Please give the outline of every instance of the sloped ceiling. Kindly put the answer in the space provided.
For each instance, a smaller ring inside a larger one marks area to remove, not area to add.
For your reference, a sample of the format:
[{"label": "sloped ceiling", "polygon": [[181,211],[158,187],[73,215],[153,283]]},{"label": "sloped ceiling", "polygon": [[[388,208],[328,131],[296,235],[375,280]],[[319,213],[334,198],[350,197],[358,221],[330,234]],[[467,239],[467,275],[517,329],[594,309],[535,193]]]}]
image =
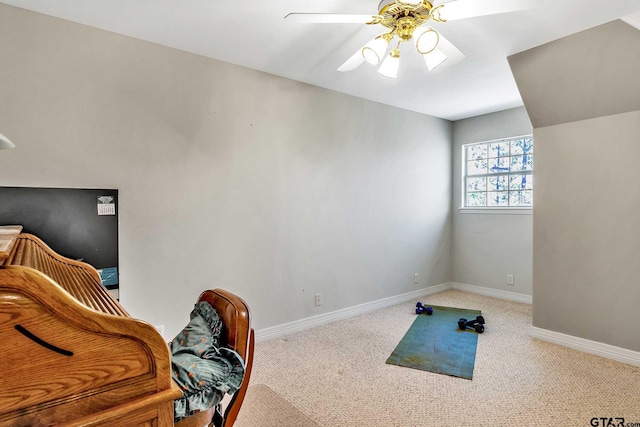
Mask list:
[{"label": "sloped ceiling", "polygon": [[534,128],[640,110],[640,31],[620,19],[520,53],[510,57],[509,61],[526,108]]},{"label": "sloped ceiling", "polygon": [[460,63],[447,62],[432,72],[427,72],[423,62],[408,44],[403,45],[400,73],[398,79],[387,79],[365,63],[353,72],[341,73],[335,69],[371,38],[382,32],[383,28],[358,24],[294,24],[282,18],[290,12],[311,12],[376,14],[379,0],[312,0],[301,2],[290,0],[251,1],[187,0],[2,0],[3,3],[194,53],[359,97],[442,118],[454,120],[520,106],[522,101],[507,61],[508,56],[640,11],[640,0],[538,0],[534,9],[448,22],[434,26],[467,56]]}]

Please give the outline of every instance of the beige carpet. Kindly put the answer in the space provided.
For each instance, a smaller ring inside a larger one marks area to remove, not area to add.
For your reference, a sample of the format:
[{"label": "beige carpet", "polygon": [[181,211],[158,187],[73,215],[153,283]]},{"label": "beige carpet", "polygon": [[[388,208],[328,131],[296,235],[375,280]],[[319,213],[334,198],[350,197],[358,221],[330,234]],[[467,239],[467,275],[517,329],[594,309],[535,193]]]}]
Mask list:
[{"label": "beige carpet", "polygon": [[[485,333],[479,336],[473,381],[386,364],[386,360],[415,318],[414,302],[399,305],[270,341],[257,344],[251,384],[265,384],[278,395],[267,398],[274,403],[247,401],[241,410],[257,412],[275,424],[260,424],[256,421],[248,421],[242,427],[268,425],[283,427],[305,425],[288,419],[288,411],[281,409],[282,399],[322,427],[352,426],[590,426],[591,418],[624,417],[626,423],[640,423],[640,368],[624,364],[533,339],[529,335],[531,323],[531,306],[457,291],[447,291],[421,300],[426,303],[482,310],[487,322]],[[585,309],[585,322],[590,310]]]},{"label": "beige carpet", "polygon": [[267,386],[262,384],[255,384],[248,388],[242,408],[234,425],[236,427],[280,427],[284,426],[309,427],[319,427],[314,422]]}]

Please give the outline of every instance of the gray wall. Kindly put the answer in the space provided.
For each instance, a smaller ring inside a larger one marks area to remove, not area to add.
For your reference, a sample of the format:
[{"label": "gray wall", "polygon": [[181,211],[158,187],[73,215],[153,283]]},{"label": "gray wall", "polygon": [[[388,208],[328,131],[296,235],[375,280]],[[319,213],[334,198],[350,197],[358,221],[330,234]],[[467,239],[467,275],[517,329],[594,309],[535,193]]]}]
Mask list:
[{"label": "gray wall", "polygon": [[537,169],[535,185],[534,240],[534,289],[533,326],[634,350],[640,351],[640,317],[637,310],[640,297],[640,224],[638,220],[640,209],[640,193],[636,187],[638,172],[637,163],[640,158],[640,111],[638,111],[537,129],[534,131]]},{"label": "gray wall", "polygon": [[[463,213],[458,209],[462,204],[462,179],[462,145],[472,143],[523,135],[532,133],[532,127],[524,108],[517,108],[454,122],[453,135],[453,242],[452,250],[453,280],[457,282],[530,295],[532,294],[532,217],[530,209],[526,214],[514,214],[503,211],[492,211],[492,213]],[[514,274],[514,285],[507,285],[506,278],[508,274]]]},{"label": "gray wall", "polygon": [[[450,281],[451,273],[451,122],[378,104],[243,68],[0,4],[0,131],[10,137],[18,148],[0,152],[0,185],[119,188],[121,301],[132,315],[165,326],[165,336],[171,337],[182,327],[199,292],[209,287],[224,287],[246,298],[253,310],[256,330]],[[313,294],[324,294],[324,305],[315,308]],[[413,274],[420,274],[420,285],[413,285]]]},{"label": "gray wall", "polygon": [[640,352],[640,318],[637,307],[640,300],[640,225],[638,221],[640,194],[637,189],[637,162],[640,157],[640,88],[637,78],[640,73],[640,31],[620,21],[615,21],[519,54],[509,59],[517,83],[534,126],[535,150],[534,222],[533,227],[533,324],[537,327]]}]

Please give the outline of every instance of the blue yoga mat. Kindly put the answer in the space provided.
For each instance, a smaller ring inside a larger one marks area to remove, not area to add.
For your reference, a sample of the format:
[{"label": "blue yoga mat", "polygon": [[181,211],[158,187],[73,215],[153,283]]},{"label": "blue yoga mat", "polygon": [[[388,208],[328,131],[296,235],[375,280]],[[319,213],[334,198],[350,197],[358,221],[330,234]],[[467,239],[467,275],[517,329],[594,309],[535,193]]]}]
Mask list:
[{"label": "blue yoga mat", "polygon": [[440,306],[432,306],[434,311],[431,316],[424,314],[416,315],[416,319],[386,362],[390,364],[423,370],[472,380],[478,335],[474,330],[461,331],[458,327],[459,318],[474,319],[482,311]]}]

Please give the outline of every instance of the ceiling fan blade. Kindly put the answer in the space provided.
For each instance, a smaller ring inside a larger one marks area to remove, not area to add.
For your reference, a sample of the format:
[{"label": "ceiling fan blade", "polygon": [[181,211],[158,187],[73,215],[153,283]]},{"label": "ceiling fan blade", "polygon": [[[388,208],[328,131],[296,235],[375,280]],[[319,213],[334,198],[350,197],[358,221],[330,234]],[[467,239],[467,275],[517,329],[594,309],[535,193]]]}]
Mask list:
[{"label": "ceiling fan blade", "polygon": [[352,71],[359,67],[364,61],[364,57],[362,54],[362,48],[360,48],[348,59],[339,67],[338,67],[337,71],[344,72]]},{"label": "ceiling fan blade", "polygon": [[475,0],[456,0],[445,3],[440,10],[440,17],[444,20],[449,21],[489,15],[505,13],[529,9],[540,7],[540,0],[485,0],[481,1]]},{"label": "ceiling fan blade", "polygon": [[462,52],[445,37],[440,33],[439,34],[440,38],[439,39],[438,48],[447,56],[446,65],[450,66],[459,62],[467,56]]},{"label": "ceiling fan blade", "polygon": [[309,23],[367,23],[374,20],[374,15],[346,14],[318,13],[289,13],[283,18],[290,22]]}]

